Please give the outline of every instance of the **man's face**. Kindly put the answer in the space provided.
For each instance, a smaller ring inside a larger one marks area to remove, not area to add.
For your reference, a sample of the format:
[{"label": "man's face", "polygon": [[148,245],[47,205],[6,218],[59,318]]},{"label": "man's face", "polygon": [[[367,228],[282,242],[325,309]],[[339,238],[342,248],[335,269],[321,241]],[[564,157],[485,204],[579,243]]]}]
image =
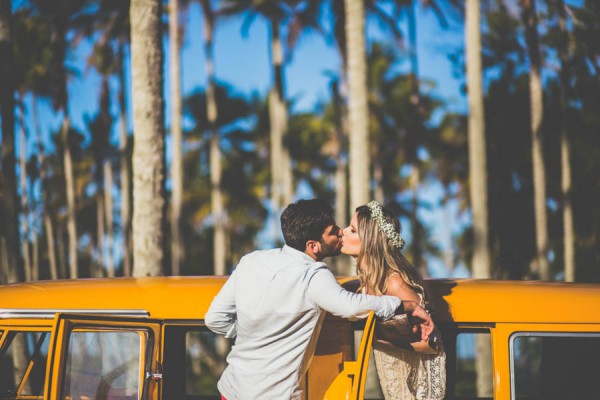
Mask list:
[{"label": "man's face", "polygon": [[329,225],[324,231],[321,238],[320,243],[320,247],[321,249],[320,254],[322,258],[340,255],[341,249],[343,243],[342,238],[343,234],[341,229],[336,225]]}]

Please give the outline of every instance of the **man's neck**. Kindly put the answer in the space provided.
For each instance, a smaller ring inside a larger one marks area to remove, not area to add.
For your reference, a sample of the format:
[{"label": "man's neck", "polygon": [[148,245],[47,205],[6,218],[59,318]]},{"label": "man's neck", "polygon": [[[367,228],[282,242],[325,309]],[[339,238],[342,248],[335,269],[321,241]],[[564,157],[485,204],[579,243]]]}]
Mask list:
[{"label": "man's neck", "polygon": [[323,259],[323,257],[318,256],[312,252],[305,250],[304,253],[311,257],[313,260],[318,261],[322,261]]}]

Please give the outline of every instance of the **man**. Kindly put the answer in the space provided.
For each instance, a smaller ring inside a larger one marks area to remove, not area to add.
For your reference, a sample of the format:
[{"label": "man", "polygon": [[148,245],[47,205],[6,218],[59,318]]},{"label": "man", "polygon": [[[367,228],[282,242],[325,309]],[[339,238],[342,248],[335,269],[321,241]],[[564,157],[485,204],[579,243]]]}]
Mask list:
[{"label": "man", "polygon": [[[229,338],[237,338],[227,359],[228,365],[218,384],[219,391],[226,400],[253,399],[298,399],[302,397],[303,379],[313,354],[324,314],[323,310],[345,318],[364,318],[372,309],[380,319],[389,319],[402,306],[399,298],[388,296],[373,296],[351,293],[342,288],[322,260],[340,253],[342,242],[342,231],[335,223],[332,210],[323,200],[299,200],[287,207],[280,218],[286,246],[279,249],[256,251],[243,257],[234,271],[212,303],[205,317],[205,322],[210,329]],[[433,329],[431,318],[422,308],[411,304],[415,316],[423,319],[421,326],[422,334],[425,339]]]}]

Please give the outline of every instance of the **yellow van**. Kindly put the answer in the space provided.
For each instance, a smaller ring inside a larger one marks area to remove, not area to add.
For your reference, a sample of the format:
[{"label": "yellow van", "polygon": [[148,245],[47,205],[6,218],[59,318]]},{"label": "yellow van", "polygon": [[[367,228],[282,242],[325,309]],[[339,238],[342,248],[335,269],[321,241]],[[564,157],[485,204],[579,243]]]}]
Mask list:
[{"label": "yellow van", "polygon": [[[209,331],[203,323],[204,313],[226,279],[219,277],[161,277],[35,282],[0,286],[0,400],[13,399],[117,400],[148,399],[178,400],[219,399],[215,384],[225,366],[225,358],[231,343]],[[441,330],[447,355],[447,399],[587,399],[600,398],[596,382],[600,380],[600,285],[501,281],[455,280],[430,280],[429,284],[436,310],[435,319]],[[382,397],[370,358],[374,320],[350,321],[328,316],[320,333],[316,351],[305,381],[307,399],[377,399]],[[344,280],[344,284],[352,288],[354,281]]]}]

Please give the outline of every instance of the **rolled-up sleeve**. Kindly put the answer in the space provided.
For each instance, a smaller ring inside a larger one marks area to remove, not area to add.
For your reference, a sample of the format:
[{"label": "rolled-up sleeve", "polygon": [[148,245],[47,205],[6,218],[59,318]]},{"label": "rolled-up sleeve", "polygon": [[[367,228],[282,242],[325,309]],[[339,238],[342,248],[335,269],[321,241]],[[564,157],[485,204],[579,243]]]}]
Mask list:
[{"label": "rolled-up sleeve", "polygon": [[346,290],[339,285],[331,272],[325,265],[316,269],[309,280],[306,293],[310,300],[314,302],[317,306],[337,316],[345,318],[363,318],[367,316],[370,311],[374,311],[376,316],[384,320],[391,318],[395,313],[396,309],[401,305],[401,300],[392,296],[376,296],[352,293]]},{"label": "rolled-up sleeve", "polygon": [[205,316],[205,322],[207,327],[215,333],[223,335],[227,338],[235,338],[237,335],[237,319],[235,297],[236,272],[235,269],[218,294],[213,300]]}]

